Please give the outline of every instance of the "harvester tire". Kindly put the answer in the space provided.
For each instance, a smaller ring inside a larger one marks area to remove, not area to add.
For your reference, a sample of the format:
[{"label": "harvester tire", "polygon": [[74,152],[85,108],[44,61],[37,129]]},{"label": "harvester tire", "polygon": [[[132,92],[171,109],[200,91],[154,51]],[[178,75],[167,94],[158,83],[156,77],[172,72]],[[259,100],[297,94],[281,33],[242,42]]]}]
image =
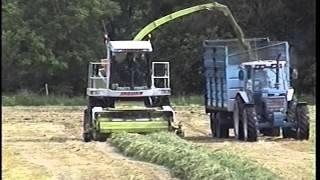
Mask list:
[{"label": "harvester tire", "polygon": [[94,129],[93,135],[93,139],[94,141],[105,142],[107,139],[107,135],[101,133],[95,130]]},{"label": "harvester tire", "polygon": [[309,138],[309,115],[308,108],[306,104],[302,104],[304,105],[298,105],[296,109],[296,117],[298,126],[297,131],[297,139],[302,140],[308,140]]},{"label": "harvester tire", "polygon": [[91,120],[90,115],[87,109],[85,111],[84,109],[83,124],[83,136],[84,142],[89,142],[91,141],[93,137],[92,138],[91,124]]},{"label": "harvester tire", "polygon": [[84,142],[90,142],[92,139],[92,134],[90,133],[83,133],[83,136]]},{"label": "harvester tire", "polygon": [[184,131],[181,130],[183,129],[176,129],[175,132],[176,135],[182,138],[186,136],[185,135]]},{"label": "harvester tire", "polygon": [[257,136],[256,119],[256,115],[254,107],[249,106],[245,106],[244,108],[243,115],[244,113],[243,120],[244,120],[243,122],[244,140],[247,141],[252,142],[257,141]]}]

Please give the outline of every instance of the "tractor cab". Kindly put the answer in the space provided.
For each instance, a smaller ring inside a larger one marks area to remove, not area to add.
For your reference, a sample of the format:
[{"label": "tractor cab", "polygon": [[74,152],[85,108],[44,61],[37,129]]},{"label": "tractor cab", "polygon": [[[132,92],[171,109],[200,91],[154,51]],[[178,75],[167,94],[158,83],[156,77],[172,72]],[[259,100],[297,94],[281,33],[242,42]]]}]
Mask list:
[{"label": "tractor cab", "polygon": [[241,69],[239,73],[239,77],[244,80],[245,78],[245,89],[254,93],[259,93],[265,96],[271,96],[280,95],[286,92],[288,88],[286,72],[286,61],[279,61],[278,65],[276,60],[260,60],[258,61],[246,62],[241,64]]},{"label": "tractor cab", "polygon": [[245,74],[244,82],[245,82],[245,91],[249,94],[252,101],[255,105],[255,109],[257,114],[257,120],[263,122],[270,122],[273,118],[273,126],[280,126],[285,118],[287,109],[287,99],[286,95],[288,90],[287,70],[285,61],[270,60],[259,60],[257,61],[247,62],[241,64],[241,68],[239,76],[243,76],[242,73]]}]

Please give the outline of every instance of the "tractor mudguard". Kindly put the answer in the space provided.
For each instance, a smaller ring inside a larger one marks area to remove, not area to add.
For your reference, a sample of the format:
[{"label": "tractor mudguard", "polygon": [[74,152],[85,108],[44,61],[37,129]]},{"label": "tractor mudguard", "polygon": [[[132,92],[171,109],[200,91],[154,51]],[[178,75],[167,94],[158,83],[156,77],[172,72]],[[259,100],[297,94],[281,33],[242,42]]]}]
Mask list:
[{"label": "tractor mudguard", "polygon": [[250,104],[250,100],[246,92],[244,91],[239,91],[237,95],[238,95],[242,98],[245,103],[246,104]]}]

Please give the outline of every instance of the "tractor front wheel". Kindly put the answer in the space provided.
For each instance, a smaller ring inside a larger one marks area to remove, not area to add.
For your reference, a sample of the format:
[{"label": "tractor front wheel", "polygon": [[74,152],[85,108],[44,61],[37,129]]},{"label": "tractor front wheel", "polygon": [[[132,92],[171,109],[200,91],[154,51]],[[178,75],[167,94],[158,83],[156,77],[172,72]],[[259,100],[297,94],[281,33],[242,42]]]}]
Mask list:
[{"label": "tractor front wheel", "polygon": [[245,106],[244,108],[243,117],[243,125],[244,141],[247,141],[252,142],[257,141],[257,136],[256,119],[256,115],[254,107],[249,106]]},{"label": "tractor front wheel", "polygon": [[[295,101],[293,100],[292,102],[291,100],[288,104],[287,120],[288,122],[292,122],[292,123],[296,122],[296,109],[297,105]],[[283,126],[282,131],[283,138],[296,138],[296,130],[293,128],[288,127],[284,127]]]},{"label": "tractor front wheel", "polygon": [[283,138],[294,138],[300,140],[308,140],[309,138],[309,114],[307,104],[297,104],[297,103],[292,101],[292,102],[289,103],[288,114],[288,121],[290,122],[294,122],[298,125],[297,126],[296,128],[283,128]]},{"label": "tractor front wheel", "polygon": [[308,140],[309,138],[309,115],[308,108],[306,104],[302,104],[304,105],[298,105],[296,111],[297,122],[298,126],[297,131],[297,139],[302,140]]}]

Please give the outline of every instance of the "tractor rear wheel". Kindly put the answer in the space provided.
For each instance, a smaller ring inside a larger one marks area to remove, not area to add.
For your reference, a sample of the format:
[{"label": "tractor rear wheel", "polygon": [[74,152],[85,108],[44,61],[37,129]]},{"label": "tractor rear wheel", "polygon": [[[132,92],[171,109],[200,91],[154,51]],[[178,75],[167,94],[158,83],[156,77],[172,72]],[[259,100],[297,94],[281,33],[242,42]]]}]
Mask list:
[{"label": "tractor rear wheel", "polygon": [[302,104],[304,105],[298,105],[296,111],[296,117],[298,126],[297,131],[297,139],[302,140],[308,140],[309,138],[309,115],[308,108],[306,104]]},{"label": "tractor rear wheel", "polygon": [[92,138],[91,124],[91,120],[90,116],[91,118],[89,111],[88,113],[88,109],[86,109],[84,110],[83,123],[83,136],[84,142],[89,142],[91,141],[93,137]]},{"label": "tractor rear wheel", "polygon": [[256,115],[254,107],[249,106],[245,106],[244,108],[243,115],[243,125],[244,141],[247,141],[252,142],[257,141],[257,136],[256,119]]}]

